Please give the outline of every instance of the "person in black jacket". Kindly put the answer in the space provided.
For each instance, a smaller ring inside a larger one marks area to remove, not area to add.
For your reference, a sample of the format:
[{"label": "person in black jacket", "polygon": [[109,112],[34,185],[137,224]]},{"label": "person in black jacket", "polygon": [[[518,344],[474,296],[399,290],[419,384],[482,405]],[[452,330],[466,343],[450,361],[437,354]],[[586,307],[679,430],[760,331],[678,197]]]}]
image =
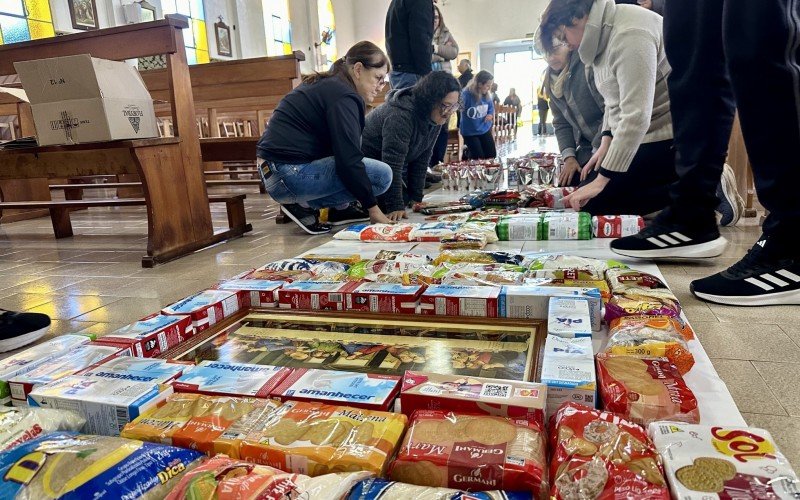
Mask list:
[{"label": "person in black jacket", "polygon": [[[309,234],[321,234],[331,231],[330,225],[344,224],[367,219],[374,223],[391,223],[377,205],[376,196],[385,193],[392,181],[392,169],[383,162],[365,158],[361,151],[361,134],[364,128],[365,100],[371,103],[385,84],[385,77],[390,66],[387,56],[374,43],[363,41],[351,47],[347,54],[333,64],[330,71],[305,77],[302,84],[293,90],[281,100],[257,146],[259,169],[265,189],[275,201],[281,204],[281,211]],[[328,224],[319,224],[320,208],[329,208]]]},{"label": "person in black jacket", "polygon": [[395,90],[412,86],[423,76],[431,72],[431,64],[433,49],[433,0],[392,0],[387,13],[385,25],[385,38],[388,55],[391,61],[393,69],[390,74],[390,84]]}]

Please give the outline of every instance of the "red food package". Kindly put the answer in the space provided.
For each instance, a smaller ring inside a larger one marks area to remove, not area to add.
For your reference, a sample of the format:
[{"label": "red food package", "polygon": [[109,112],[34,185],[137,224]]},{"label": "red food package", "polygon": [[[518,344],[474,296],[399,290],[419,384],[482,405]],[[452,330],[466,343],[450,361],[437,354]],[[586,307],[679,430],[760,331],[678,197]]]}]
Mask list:
[{"label": "red food package", "polygon": [[360,232],[360,241],[376,241],[399,242],[408,242],[410,239],[410,234],[416,226],[411,224],[372,224]]},{"label": "red food package", "polygon": [[700,417],[696,397],[685,383],[677,368],[666,358],[642,358],[627,356],[610,356],[606,354],[598,354],[597,359],[599,390],[605,410],[617,413],[634,422],[644,425],[660,420],[670,420],[691,423],[699,423]]},{"label": "red food package", "polygon": [[392,479],[400,482],[433,487],[447,487],[473,491],[482,491],[500,489],[511,491],[536,491],[535,497],[546,495],[545,457],[545,438],[538,425],[525,419],[517,419],[495,416],[477,415],[430,410],[420,410],[413,413],[411,424],[389,473]]},{"label": "red food package", "polygon": [[642,428],[615,415],[568,401],[561,406],[550,422],[550,443],[552,451],[552,458],[550,466],[551,498],[557,500],[613,500],[625,498],[656,500],[668,500],[670,495],[658,454]]}]

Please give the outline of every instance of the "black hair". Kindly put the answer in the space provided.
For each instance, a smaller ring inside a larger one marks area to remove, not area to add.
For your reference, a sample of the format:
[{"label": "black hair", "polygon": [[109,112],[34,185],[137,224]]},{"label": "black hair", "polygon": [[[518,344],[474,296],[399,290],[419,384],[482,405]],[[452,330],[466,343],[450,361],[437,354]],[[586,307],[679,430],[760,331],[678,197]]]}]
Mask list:
[{"label": "black hair", "polygon": [[360,41],[351,47],[348,51],[345,56],[334,62],[329,71],[325,72],[316,72],[311,75],[307,75],[303,77],[302,82],[308,84],[312,84],[324,79],[336,76],[343,78],[355,89],[355,85],[346,68],[354,66],[358,61],[364,66],[368,68],[387,68],[387,74],[391,69],[391,65],[387,56],[378,46],[371,42],[367,41]]},{"label": "black hair", "polygon": [[452,92],[460,93],[461,89],[459,82],[452,74],[442,71],[434,71],[421,78],[415,85],[412,92],[415,111],[420,118],[425,119],[429,118],[433,109],[444,99],[446,95]]},{"label": "black hair", "polygon": [[588,15],[595,1],[596,0],[551,0],[549,4],[543,13],[540,22],[539,33],[541,45],[546,53],[551,53],[554,48],[553,39],[556,32],[561,26],[573,26],[576,19],[580,19]]}]

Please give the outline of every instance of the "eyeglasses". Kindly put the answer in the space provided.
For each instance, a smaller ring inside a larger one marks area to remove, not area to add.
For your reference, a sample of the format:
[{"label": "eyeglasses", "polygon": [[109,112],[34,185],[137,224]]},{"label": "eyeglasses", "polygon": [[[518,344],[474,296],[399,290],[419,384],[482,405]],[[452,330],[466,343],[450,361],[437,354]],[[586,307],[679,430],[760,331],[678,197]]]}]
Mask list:
[{"label": "eyeglasses", "polygon": [[443,103],[445,102],[439,104],[439,109],[442,114],[449,114],[454,112],[460,109],[462,105],[461,99],[457,102],[452,104]]}]

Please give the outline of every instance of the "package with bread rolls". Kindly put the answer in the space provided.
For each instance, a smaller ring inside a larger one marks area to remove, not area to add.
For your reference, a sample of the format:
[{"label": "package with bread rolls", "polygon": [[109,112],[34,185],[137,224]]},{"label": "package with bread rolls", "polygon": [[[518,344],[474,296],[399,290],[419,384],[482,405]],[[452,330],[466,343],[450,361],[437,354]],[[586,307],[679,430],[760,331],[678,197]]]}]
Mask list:
[{"label": "package with bread rolls", "polygon": [[688,326],[677,318],[666,316],[625,316],[615,320],[610,324],[609,339],[605,348],[605,352],[611,355],[625,355],[637,357],[666,357],[676,366],[682,375],[690,371],[695,362],[694,358],[689,349],[687,342],[694,339],[694,334]]}]

